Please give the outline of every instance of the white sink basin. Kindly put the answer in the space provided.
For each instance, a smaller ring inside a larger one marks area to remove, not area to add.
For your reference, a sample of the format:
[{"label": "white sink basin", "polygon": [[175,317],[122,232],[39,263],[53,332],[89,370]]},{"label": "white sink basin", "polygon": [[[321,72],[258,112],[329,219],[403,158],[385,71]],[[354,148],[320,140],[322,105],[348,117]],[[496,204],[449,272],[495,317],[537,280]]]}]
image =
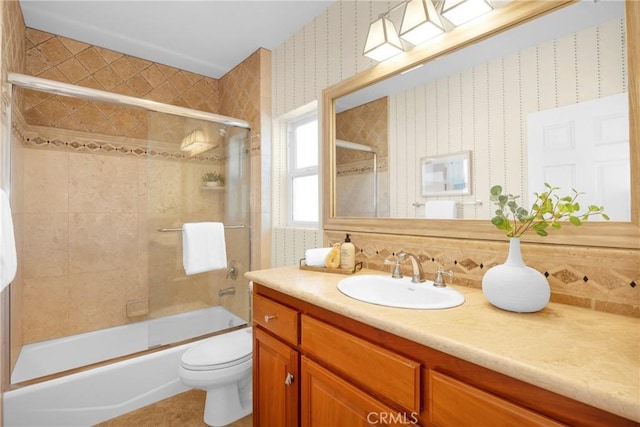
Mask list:
[{"label": "white sink basin", "polygon": [[432,280],[421,283],[412,283],[410,277],[405,277],[401,279],[394,279],[389,276],[375,275],[357,275],[340,280],[337,287],[341,292],[350,297],[364,302],[391,307],[418,309],[441,309],[454,307],[463,304],[465,299],[461,293],[449,287],[434,287]]}]

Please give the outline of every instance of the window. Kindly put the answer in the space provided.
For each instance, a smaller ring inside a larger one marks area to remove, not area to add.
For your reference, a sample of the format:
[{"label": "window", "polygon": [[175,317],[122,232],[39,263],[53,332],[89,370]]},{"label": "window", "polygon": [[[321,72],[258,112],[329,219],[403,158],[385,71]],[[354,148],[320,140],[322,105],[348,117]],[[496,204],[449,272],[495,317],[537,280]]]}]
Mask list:
[{"label": "window", "polygon": [[289,226],[317,226],[319,221],[319,193],[318,170],[318,122],[316,113],[299,118],[290,122],[288,132],[288,196],[289,204],[288,208]]}]

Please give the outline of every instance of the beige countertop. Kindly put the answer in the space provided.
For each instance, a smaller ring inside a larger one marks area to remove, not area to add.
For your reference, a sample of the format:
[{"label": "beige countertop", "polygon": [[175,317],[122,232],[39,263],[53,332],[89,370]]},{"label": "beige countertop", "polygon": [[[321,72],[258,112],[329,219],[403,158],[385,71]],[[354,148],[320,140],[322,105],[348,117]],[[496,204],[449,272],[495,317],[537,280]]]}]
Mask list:
[{"label": "beige countertop", "polygon": [[[442,310],[417,310],[385,307],[358,301],[343,294],[337,289],[337,284],[345,275],[300,270],[294,266],[248,272],[244,275],[249,279],[299,299],[487,368],[630,419],[640,422],[640,320],[561,304],[551,303],[540,312],[526,314],[512,313],[498,309],[489,304],[480,290],[459,286],[451,286],[465,296],[466,302],[458,307]],[[356,274],[385,274],[374,270],[364,270]]]}]

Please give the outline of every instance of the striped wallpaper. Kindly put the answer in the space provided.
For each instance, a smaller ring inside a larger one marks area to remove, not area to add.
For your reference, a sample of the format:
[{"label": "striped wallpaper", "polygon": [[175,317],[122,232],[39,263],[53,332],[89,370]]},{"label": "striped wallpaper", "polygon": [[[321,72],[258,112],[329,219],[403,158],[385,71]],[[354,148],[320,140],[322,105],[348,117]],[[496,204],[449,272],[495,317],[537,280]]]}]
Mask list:
[{"label": "striped wallpaper", "polygon": [[306,249],[320,247],[322,246],[322,233],[316,229],[288,227],[274,227],[272,237],[272,258],[271,256],[272,267],[278,267],[290,265],[298,265],[301,258],[304,258]]},{"label": "striped wallpaper", "polygon": [[[362,55],[369,24],[379,15],[400,2],[396,1],[352,1],[338,0],[272,52],[272,88],[274,124],[273,128],[272,175],[272,200],[274,232],[272,238],[272,266],[291,265],[304,256],[304,249],[322,246],[322,230],[316,229],[286,228],[286,196],[284,179],[286,171],[286,120],[293,115],[305,113],[319,101],[323,90],[376,64]],[[313,233],[315,238],[308,237]]]},{"label": "striped wallpaper", "polygon": [[[487,201],[490,187],[497,184],[505,186],[513,194],[527,194],[527,114],[616,94],[627,91],[624,19],[615,20],[493,60],[445,77],[390,98],[390,143],[389,162],[391,197],[391,217],[421,217],[425,207],[416,208],[411,204],[437,198],[423,198],[420,194],[420,158],[469,150],[472,154],[472,195],[448,197],[466,205],[459,205],[458,216],[470,219],[489,219],[493,208]],[[476,200],[484,201],[483,205],[473,205]]]}]

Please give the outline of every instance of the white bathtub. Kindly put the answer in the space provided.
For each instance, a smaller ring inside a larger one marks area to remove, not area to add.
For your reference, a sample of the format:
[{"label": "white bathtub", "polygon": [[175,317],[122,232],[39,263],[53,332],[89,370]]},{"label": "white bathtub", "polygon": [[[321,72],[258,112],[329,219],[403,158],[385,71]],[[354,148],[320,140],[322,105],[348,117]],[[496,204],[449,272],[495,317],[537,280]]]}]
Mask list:
[{"label": "white bathtub", "polygon": [[[190,389],[180,382],[178,371],[179,360],[183,352],[195,343],[189,343],[138,357],[129,359],[6,392],[3,397],[4,426],[55,427],[91,426]],[[155,347],[246,324],[247,322],[219,306],[196,311],[78,335],[24,346],[12,374],[12,382],[18,382]]]}]

